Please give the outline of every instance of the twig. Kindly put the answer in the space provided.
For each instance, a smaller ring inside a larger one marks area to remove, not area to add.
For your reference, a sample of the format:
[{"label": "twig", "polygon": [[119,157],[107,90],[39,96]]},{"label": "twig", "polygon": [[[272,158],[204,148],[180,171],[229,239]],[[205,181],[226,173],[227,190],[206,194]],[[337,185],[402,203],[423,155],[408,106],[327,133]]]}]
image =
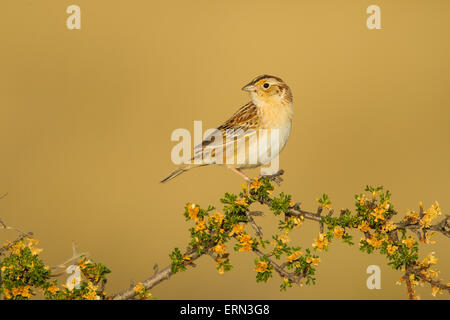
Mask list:
[{"label": "twig", "polygon": [[89,254],[86,252],[82,253],[78,253],[78,250],[76,242],[72,242],[72,257],[62,263],[57,265],[50,268],[51,272],[51,277],[57,277],[65,273],[65,271],[62,271],[56,274],[54,270],[63,269],[67,269],[68,265],[72,264],[77,261],[83,256],[87,256]]},{"label": "twig", "polygon": [[[143,285],[147,290],[152,288],[158,284],[164,281],[169,279],[173,274],[171,269],[171,265],[169,265],[157,272],[152,276],[142,282]],[[130,299],[137,295],[137,294],[133,287],[132,287],[117,294],[111,297],[114,300],[123,300]],[[200,257],[197,252],[187,252],[184,254],[190,254],[191,261],[195,261]]]}]

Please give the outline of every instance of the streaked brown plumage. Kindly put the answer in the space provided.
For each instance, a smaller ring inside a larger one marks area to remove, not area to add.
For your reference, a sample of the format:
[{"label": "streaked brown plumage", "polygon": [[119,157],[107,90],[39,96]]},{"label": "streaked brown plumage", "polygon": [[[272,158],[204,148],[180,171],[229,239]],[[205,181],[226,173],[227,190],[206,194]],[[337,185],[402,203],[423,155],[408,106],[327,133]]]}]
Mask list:
[{"label": "streaked brown plumage", "polygon": [[[241,108],[220,126],[199,145],[194,148],[194,156],[189,163],[182,165],[160,182],[165,182],[174,178],[184,172],[196,167],[212,164],[218,164],[226,166],[241,175],[248,181],[250,179],[240,170],[242,169],[258,167],[268,162],[283,149],[289,137],[293,117],[292,94],[288,86],[278,77],[267,75],[262,75],[254,79],[241,89],[248,92],[252,100]],[[261,130],[266,130],[269,135],[276,132],[280,137],[277,145],[280,149],[275,150],[273,145],[264,145],[264,151],[270,151],[271,156],[258,156],[256,163],[249,161],[253,154],[248,149],[256,143],[260,144]],[[240,163],[230,163],[225,160],[240,158],[245,160]],[[235,147],[231,152],[227,149],[232,143]],[[245,141],[249,141],[250,147],[245,146]],[[222,163],[216,159],[224,159]],[[221,135],[222,139],[215,139]]]}]

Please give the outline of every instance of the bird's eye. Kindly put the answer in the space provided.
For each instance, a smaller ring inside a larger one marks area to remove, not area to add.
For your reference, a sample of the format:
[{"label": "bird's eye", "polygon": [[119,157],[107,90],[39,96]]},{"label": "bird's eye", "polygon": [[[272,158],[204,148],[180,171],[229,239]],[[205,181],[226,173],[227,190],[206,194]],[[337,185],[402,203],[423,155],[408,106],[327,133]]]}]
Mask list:
[{"label": "bird's eye", "polygon": [[263,84],[263,86],[265,89],[269,88],[270,84],[266,82],[266,83]]}]

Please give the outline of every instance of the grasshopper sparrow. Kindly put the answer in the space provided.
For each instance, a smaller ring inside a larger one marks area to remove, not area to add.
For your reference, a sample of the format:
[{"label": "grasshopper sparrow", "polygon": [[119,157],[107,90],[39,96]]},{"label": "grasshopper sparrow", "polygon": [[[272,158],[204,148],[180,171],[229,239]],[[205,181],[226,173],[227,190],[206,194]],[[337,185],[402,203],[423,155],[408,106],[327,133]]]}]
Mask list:
[{"label": "grasshopper sparrow", "polygon": [[214,164],[226,166],[243,177],[247,181],[251,181],[240,169],[254,168],[268,163],[279,154],[286,144],[289,137],[292,125],[293,109],[291,90],[279,77],[263,75],[254,79],[241,89],[250,93],[251,101],[239,109],[234,115],[205,138],[202,143],[194,148],[194,155],[189,163],[184,163],[160,182],[165,182],[174,178],[184,172],[196,167]]}]

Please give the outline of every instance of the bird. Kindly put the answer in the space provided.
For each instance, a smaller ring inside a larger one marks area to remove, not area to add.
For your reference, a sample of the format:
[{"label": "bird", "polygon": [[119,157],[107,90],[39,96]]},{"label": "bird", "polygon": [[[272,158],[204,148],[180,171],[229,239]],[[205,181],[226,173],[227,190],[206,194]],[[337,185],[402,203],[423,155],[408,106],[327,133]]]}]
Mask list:
[{"label": "bird", "polygon": [[214,164],[224,166],[239,174],[249,184],[252,180],[241,170],[259,167],[268,163],[284,149],[289,138],[292,126],[293,110],[293,98],[291,90],[287,84],[279,77],[265,74],[257,77],[244,86],[242,90],[249,93],[251,100],[237,111],[227,120],[204,139],[201,144],[194,147],[194,155],[188,162],[181,165],[159,182],[164,183],[193,168]]}]

